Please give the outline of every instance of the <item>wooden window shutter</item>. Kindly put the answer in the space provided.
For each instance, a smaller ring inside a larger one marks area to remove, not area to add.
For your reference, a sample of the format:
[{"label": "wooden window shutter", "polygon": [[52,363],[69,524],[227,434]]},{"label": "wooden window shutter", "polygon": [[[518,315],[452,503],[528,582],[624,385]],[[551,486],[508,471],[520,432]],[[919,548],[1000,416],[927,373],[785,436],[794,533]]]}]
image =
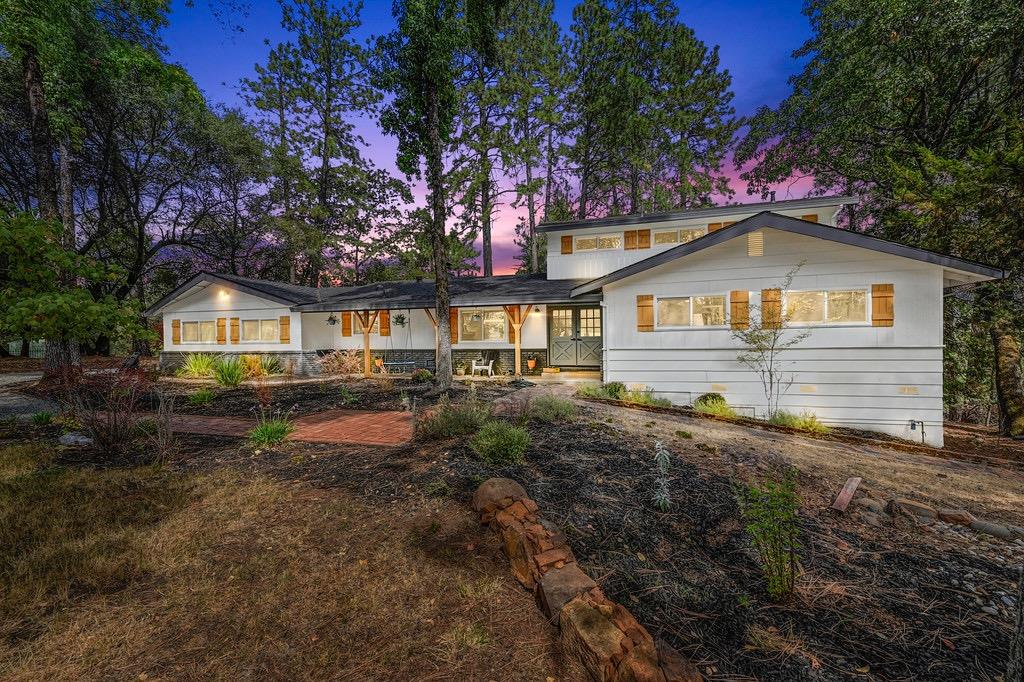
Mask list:
[{"label": "wooden window shutter", "polygon": [[628,230],[624,232],[624,250],[633,250],[637,249],[637,230]]},{"label": "wooden window shutter", "polygon": [[715,223],[709,223],[707,227],[707,231],[709,234],[713,232],[723,228],[723,223],[719,222]]},{"label": "wooden window shutter", "polygon": [[562,235],[561,238],[561,254],[573,254],[573,237],[570,235]]},{"label": "wooden window shutter", "polygon": [[637,230],[637,249],[647,249],[651,247],[651,229],[643,229],[641,230]]},{"label": "wooden window shutter", "polygon": [[893,284],[872,284],[872,325],[879,327],[892,327],[894,324],[894,288]]},{"label": "wooden window shutter", "polygon": [[818,221],[818,214],[808,214],[801,216],[801,220],[817,223]]},{"label": "wooden window shutter", "polygon": [[782,293],[780,289],[764,289],[761,293],[761,305],[762,325],[766,328],[778,328],[782,326]]},{"label": "wooden window shutter", "polygon": [[227,318],[217,318],[216,323],[216,334],[217,344],[227,344],[226,326]]},{"label": "wooden window shutter", "polygon": [[378,310],[379,328],[379,336],[391,336],[391,331],[390,324],[391,322],[389,310]]},{"label": "wooden window shutter", "polygon": [[732,329],[745,329],[749,327],[749,291],[741,291],[737,290],[730,293],[730,324]]},{"label": "wooden window shutter", "polygon": [[290,343],[290,316],[287,315],[279,317],[279,343],[286,344]]},{"label": "wooden window shutter", "polygon": [[449,317],[451,337],[451,344],[457,344],[459,339],[459,309],[456,307],[451,307],[449,313]]},{"label": "wooden window shutter", "polygon": [[238,344],[240,341],[240,319],[236,317],[232,317],[230,320],[230,339],[232,344]]},{"label": "wooden window shutter", "polygon": [[636,295],[637,332],[652,332],[654,329],[654,299],[653,295]]},{"label": "wooden window shutter", "polygon": [[171,323],[172,335],[172,344],[181,345],[181,323],[180,319],[173,319]]},{"label": "wooden window shutter", "polygon": [[351,337],[353,329],[352,318],[352,311],[343,311],[341,314],[341,335],[344,337]]}]

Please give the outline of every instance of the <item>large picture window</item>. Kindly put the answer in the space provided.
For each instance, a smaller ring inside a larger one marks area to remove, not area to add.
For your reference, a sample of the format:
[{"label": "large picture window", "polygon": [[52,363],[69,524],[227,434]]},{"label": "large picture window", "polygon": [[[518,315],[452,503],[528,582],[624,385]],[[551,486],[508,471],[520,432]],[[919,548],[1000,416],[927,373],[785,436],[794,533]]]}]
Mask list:
[{"label": "large picture window", "polygon": [[459,338],[463,341],[505,341],[507,332],[506,327],[506,314],[500,310],[464,310],[459,312]]},{"label": "large picture window", "polygon": [[241,321],[241,340],[244,342],[277,342],[279,339],[279,321],[276,319],[245,319]]},{"label": "large picture window", "polygon": [[864,324],[868,322],[868,294],[866,289],[840,289],[836,290],[802,291],[789,291],[784,293],[784,308],[787,321],[793,324],[804,325],[829,324]]},{"label": "large picture window", "polygon": [[618,249],[622,248],[622,234],[610,234],[606,235],[596,235],[580,236],[576,237],[575,246],[575,251],[603,250]]},{"label": "large picture window", "polygon": [[182,330],[181,338],[183,343],[216,343],[216,322],[213,320],[195,321],[183,322],[181,326]]},{"label": "large picture window", "polygon": [[726,322],[726,295],[703,295],[687,297],[662,297],[657,299],[657,327],[662,328],[687,327],[711,327],[724,326]]}]

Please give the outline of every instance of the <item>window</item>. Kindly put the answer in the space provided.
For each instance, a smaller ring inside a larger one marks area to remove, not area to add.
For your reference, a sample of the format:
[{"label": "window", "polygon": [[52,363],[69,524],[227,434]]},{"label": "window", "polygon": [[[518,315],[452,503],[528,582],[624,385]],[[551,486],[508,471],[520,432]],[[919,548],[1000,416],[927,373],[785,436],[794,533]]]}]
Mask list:
[{"label": "window", "polygon": [[666,244],[677,243],[679,240],[679,236],[678,231],[674,230],[669,231],[660,231],[654,233],[654,242],[656,245],[661,244]]},{"label": "window", "polygon": [[241,320],[241,340],[244,342],[256,342],[260,341],[269,342],[275,342],[279,341],[279,321],[276,319],[268,319],[264,320],[254,319]]},{"label": "window", "polygon": [[666,297],[657,299],[657,327],[701,327],[722,326],[726,325],[726,295],[705,295],[689,297]]},{"label": "window", "polygon": [[576,237],[576,251],[620,249],[622,246],[622,242],[623,238],[621,234],[612,234],[610,235],[604,235],[584,236]]},{"label": "window", "polygon": [[557,309],[552,310],[551,333],[553,338],[569,338],[573,336],[573,315],[572,310],[564,309]]},{"label": "window", "polygon": [[216,343],[216,323],[214,320],[182,322],[182,343]]},{"label": "window", "polygon": [[679,230],[680,239],[678,240],[682,243],[686,243],[702,237],[706,234],[706,228],[695,228],[691,229],[685,228]]},{"label": "window", "polygon": [[592,309],[580,309],[580,337],[601,337],[601,310],[597,308]]},{"label": "window", "polygon": [[786,292],[784,298],[784,308],[787,321],[796,324],[860,324],[868,322],[868,298],[866,290],[825,290],[823,291],[798,291]]},{"label": "window", "polygon": [[460,311],[460,339],[464,341],[506,341],[506,314],[502,311],[469,310],[471,311]]}]

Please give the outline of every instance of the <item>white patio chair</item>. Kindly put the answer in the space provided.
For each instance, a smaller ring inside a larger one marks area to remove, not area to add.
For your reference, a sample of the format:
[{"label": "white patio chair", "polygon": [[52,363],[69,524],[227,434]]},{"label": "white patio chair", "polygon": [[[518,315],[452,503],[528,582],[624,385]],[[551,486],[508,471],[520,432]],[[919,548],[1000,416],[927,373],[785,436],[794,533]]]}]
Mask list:
[{"label": "white patio chair", "polygon": [[493,377],[493,367],[494,361],[473,360],[471,366],[471,376],[476,374],[476,371],[487,372],[488,376]]}]

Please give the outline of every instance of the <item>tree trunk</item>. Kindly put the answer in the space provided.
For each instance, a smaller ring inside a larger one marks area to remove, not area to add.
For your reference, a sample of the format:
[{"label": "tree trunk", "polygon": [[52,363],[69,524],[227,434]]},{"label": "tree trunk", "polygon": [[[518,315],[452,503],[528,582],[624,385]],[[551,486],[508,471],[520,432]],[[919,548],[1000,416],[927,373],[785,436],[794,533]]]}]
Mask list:
[{"label": "tree trunk", "polygon": [[1011,641],[1009,659],[1005,682],[1024,682],[1024,569],[1020,569],[1017,596],[1017,605],[1016,624],[1013,637]]},{"label": "tree trunk", "polygon": [[480,149],[480,202],[481,220],[483,276],[488,277],[493,276],[492,231],[492,180],[491,176],[489,120],[485,98],[486,87],[486,72],[481,60],[477,70],[478,85],[480,89],[478,109],[478,130]]},{"label": "tree trunk", "polygon": [[29,339],[25,338],[21,339],[20,354],[19,352],[20,357],[26,358],[30,357],[30,343]]},{"label": "tree trunk", "polygon": [[438,93],[433,83],[428,83],[425,93],[428,143],[426,163],[431,215],[429,234],[435,278],[436,312],[439,338],[437,366],[435,376],[436,386],[439,391],[445,392],[451,390],[452,380],[449,275],[450,267],[445,225],[446,209],[443,180],[443,148],[440,131]]},{"label": "tree trunk", "polygon": [[995,378],[997,398],[1000,412],[1000,433],[1018,439],[1024,439],[1024,383],[1022,383],[1021,354],[1020,345],[1012,330],[1005,322],[996,321],[991,329],[995,358]]},{"label": "tree trunk", "polygon": [[532,189],[532,167],[528,161],[525,169],[525,173],[528,187],[531,187],[527,196],[528,220],[528,232],[530,243],[529,266],[528,270],[530,274],[538,273],[538,248],[536,232],[536,210],[534,193]]},{"label": "tree trunk", "polygon": [[[39,214],[43,220],[58,221],[58,194],[56,172],[53,157],[53,144],[49,126],[48,114],[43,83],[43,77],[35,48],[27,45],[22,63],[24,85],[29,106],[30,122],[30,139],[37,180],[37,202]],[[47,376],[62,375],[81,361],[77,342],[66,339],[47,339],[44,372]]]}]

